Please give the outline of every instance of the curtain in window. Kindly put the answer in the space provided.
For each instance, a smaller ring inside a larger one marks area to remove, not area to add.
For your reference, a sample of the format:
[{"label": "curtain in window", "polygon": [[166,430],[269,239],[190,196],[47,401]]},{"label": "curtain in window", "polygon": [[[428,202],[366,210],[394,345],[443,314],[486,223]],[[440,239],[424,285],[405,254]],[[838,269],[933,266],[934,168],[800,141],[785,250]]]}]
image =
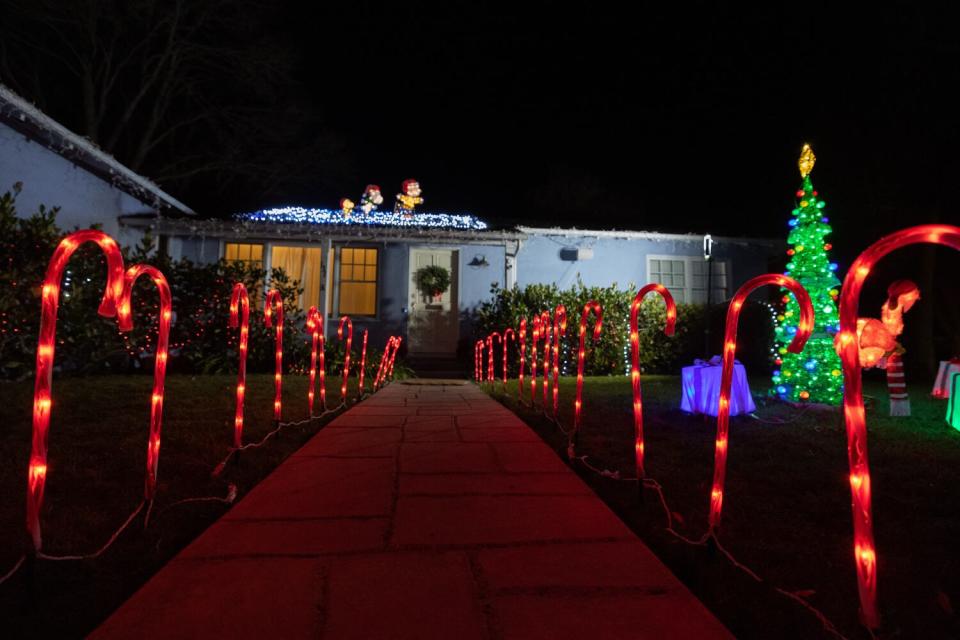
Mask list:
[{"label": "curtain in window", "polygon": [[292,280],[298,280],[304,291],[300,300],[301,309],[307,309],[311,306],[319,307],[321,283],[321,271],[322,249],[318,248],[283,246],[272,246],[271,263],[272,268],[282,268]]}]

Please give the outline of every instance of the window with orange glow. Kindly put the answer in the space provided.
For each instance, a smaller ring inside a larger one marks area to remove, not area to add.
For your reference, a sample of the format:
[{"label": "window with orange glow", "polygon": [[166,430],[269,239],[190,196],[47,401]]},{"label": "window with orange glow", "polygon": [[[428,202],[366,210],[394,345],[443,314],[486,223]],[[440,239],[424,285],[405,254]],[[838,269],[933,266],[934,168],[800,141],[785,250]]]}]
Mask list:
[{"label": "window with orange glow", "polygon": [[378,250],[374,248],[364,248],[342,247],[340,252],[338,313],[342,315],[367,316],[376,315],[377,305]]}]

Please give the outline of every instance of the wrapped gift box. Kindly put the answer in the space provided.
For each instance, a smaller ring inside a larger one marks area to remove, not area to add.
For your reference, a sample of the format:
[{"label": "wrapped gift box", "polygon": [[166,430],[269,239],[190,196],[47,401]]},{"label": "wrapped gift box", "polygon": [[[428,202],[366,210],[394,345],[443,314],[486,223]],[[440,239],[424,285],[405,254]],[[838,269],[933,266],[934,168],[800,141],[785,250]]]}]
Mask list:
[{"label": "wrapped gift box", "polygon": [[[715,356],[710,362],[696,360],[693,366],[682,368],[682,387],[681,410],[690,413],[717,416],[719,403],[722,368],[720,356]],[[752,413],[756,408],[749,389],[745,368],[739,362],[735,361],[730,400],[730,416]]]}]

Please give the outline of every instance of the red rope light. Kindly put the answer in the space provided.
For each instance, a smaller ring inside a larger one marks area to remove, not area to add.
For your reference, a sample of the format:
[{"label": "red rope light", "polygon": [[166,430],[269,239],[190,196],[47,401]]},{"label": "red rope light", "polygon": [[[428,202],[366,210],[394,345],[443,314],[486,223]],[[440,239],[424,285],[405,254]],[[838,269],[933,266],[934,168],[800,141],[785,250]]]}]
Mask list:
[{"label": "red rope light", "polygon": [[526,349],[527,322],[526,318],[522,318],[519,325],[518,338],[519,336],[519,365],[518,388],[518,402],[523,402],[524,382],[524,376]]},{"label": "red rope light", "polygon": [[663,298],[666,306],[666,319],[664,334],[669,337],[674,334],[677,315],[676,306],[673,298],[668,289],[661,284],[652,283],[645,286],[638,291],[631,305],[630,327],[631,365],[631,380],[633,399],[633,409],[635,432],[635,450],[636,472],[637,478],[642,481],[645,476],[644,455],[643,415],[641,393],[640,376],[638,317],[643,299],[648,293],[655,292]]},{"label": "red rope light", "polygon": [[547,409],[550,377],[550,367],[552,338],[551,325],[551,317],[549,311],[542,311],[540,315],[541,321],[541,326],[540,339],[544,343],[543,358],[543,382],[542,386],[543,396],[543,408],[545,413]]},{"label": "red rope light", "polygon": [[553,415],[555,419],[558,414],[559,402],[559,367],[560,337],[566,333],[567,319],[565,306],[561,304],[556,307],[554,313],[553,336],[553,360],[552,364],[553,374]]},{"label": "red rope light", "polygon": [[583,376],[585,357],[585,349],[586,329],[588,317],[592,313],[596,315],[596,320],[593,332],[593,340],[597,341],[600,337],[602,326],[602,307],[598,302],[591,300],[584,305],[578,329],[579,342],[577,368],[576,394],[574,406],[574,425],[570,435],[568,450],[568,456],[572,458],[574,454],[581,421]]},{"label": "red rope light", "polygon": [[516,343],[516,336],[515,332],[512,328],[508,327],[503,330],[502,336],[503,358],[503,364],[502,377],[504,388],[504,392],[506,392],[507,377],[508,371],[508,344],[511,335]]},{"label": "red rope light", "polygon": [[[282,297],[279,291],[271,290],[267,295],[264,311],[265,326],[270,328],[275,326],[275,385],[274,418],[275,422],[281,422],[282,406],[282,367],[283,345],[283,325],[284,321]],[[272,319],[275,313],[276,320]]]},{"label": "red rope light", "polygon": [[347,328],[347,332],[341,389],[341,403],[346,405],[347,384],[350,365],[350,359],[353,331],[352,320],[347,316],[341,316],[338,330],[338,338],[343,340],[343,331],[345,324]]},{"label": "red rope light", "polygon": [[532,322],[531,362],[531,381],[530,385],[531,395],[531,406],[535,406],[537,381],[537,355],[538,343],[540,339],[541,323],[539,315],[534,315]]},{"label": "red rope light", "polygon": [[876,551],[873,530],[871,482],[867,450],[867,435],[856,334],[859,300],[865,279],[878,261],[896,249],[913,244],[923,243],[944,245],[960,250],[960,227],[945,225],[922,225],[901,230],[882,238],[867,249],[856,259],[847,274],[842,285],[839,310],[840,330],[837,341],[843,367],[844,383],[844,414],[847,434],[854,531],[854,555],[863,623],[870,628],[879,628],[880,618],[877,601]]},{"label": "red rope light", "polygon": [[380,387],[384,383],[389,362],[391,350],[394,347],[399,344],[399,339],[394,336],[390,336],[387,341],[378,369],[374,384],[375,389]]},{"label": "red rope light", "polygon": [[318,356],[319,358],[320,404],[321,410],[326,410],[325,377],[325,349],[323,331],[323,319],[316,306],[312,306],[308,309],[307,318],[307,327],[310,332],[312,340],[309,379],[308,402],[310,416],[314,415],[315,383],[317,378]]},{"label": "red rope light", "polygon": [[85,230],[68,235],[58,245],[48,265],[41,291],[41,316],[36,361],[35,389],[33,401],[31,454],[28,469],[28,487],[26,503],[26,525],[36,551],[40,551],[42,544],[39,516],[42,506],[47,470],[48,431],[52,409],[52,383],[57,315],[62,276],[70,257],[82,243],[95,242],[105,254],[107,263],[107,284],[97,312],[103,317],[112,317],[116,315],[124,284],[124,268],[122,255],[115,241],[101,231]]},{"label": "red rope light", "polygon": [[709,524],[711,533],[719,527],[723,500],[726,461],[728,449],[730,397],[734,367],[734,360],[737,343],[738,323],[742,305],[751,292],[762,286],[771,285],[789,289],[796,299],[800,309],[800,316],[797,332],[786,349],[794,354],[801,352],[814,327],[814,312],[810,298],[806,290],[795,280],[787,276],[776,274],[764,274],[750,280],[740,287],[732,299],[728,308],[725,323],[725,330],[715,449],[715,466],[710,500]]},{"label": "red rope light", "polygon": [[388,367],[388,377],[392,380],[394,367],[396,356],[398,352],[402,342],[402,337],[398,336],[395,339],[394,348],[391,354]]},{"label": "red rope light", "polygon": [[368,337],[368,331],[366,328],[363,333],[361,357],[358,384],[358,398],[362,397],[364,389],[364,382],[365,370],[366,356]]},{"label": "red rope light", "polygon": [[151,412],[146,465],[145,500],[153,500],[156,490],[159,456],[161,440],[164,386],[168,355],[169,337],[172,314],[172,296],[165,276],[153,266],[142,264],[136,264],[127,270],[124,279],[124,287],[118,308],[118,322],[121,333],[133,330],[132,305],[133,285],[142,274],[152,279],[157,288],[160,300],[158,328],[154,372],[154,382],[151,400]]},{"label": "red rope light", "polygon": [[239,449],[242,445],[242,434],[244,422],[244,404],[245,392],[246,364],[248,349],[250,304],[247,291],[243,283],[235,283],[231,296],[230,305],[229,328],[240,328],[239,343],[239,363],[236,390],[235,426],[234,431],[234,447]]},{"label": "red rope light", "polygon": [[477,360],[477,375],[478,383],[484,383],[483,355],[485,340],[481,339],[476,342]]},{"label": "red rope light", "polygon": [[488,357],[487,380],[492,383],[496,381],[494,359],[494,340],[500,340],[500,334],[497,332],[493,332],[486,338],[487,345]]}]

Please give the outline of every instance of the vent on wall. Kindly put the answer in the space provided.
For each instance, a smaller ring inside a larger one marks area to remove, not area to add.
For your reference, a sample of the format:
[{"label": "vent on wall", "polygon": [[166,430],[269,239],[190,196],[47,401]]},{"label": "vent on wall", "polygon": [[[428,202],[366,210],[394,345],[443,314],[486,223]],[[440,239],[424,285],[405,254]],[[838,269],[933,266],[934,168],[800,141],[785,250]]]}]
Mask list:
[{"label": "vent on wall", "polygon": [[566,261],[577,261],[594,259],[594,251],[592,247],[565,247],[560,250],[560,259]]}]

